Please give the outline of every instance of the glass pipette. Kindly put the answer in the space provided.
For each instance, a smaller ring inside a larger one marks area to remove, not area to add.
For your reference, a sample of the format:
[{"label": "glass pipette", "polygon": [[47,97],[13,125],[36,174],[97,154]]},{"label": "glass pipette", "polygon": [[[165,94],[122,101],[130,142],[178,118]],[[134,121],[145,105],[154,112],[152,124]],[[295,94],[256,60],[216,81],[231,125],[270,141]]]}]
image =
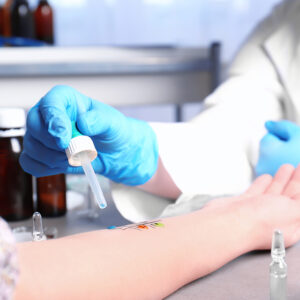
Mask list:
[{"label": "glass pipette", "polygon": [[98,155],[93,142],[91,138],[87,136],[82,135],[78,130],[74,121],[72,124],[72,138],[68,148],[66,149],[66,153],[68,157],[69,164],[73,166],[82,166],[83,169],[89,184],[94,195],[94,198],[99,207],[102,209],[106,208],[107,204],[104,195],[102,191],[98,180],[91,163]]},{"label": "glass pipette", "polygon": [[81,164],[89,184],[94,195],[95,200],[99,207],[102,209],[106,208],[107,204],[103,193],[98,180],[91,163],[88,155],[84,151],[77,156],[81,161]]},{"label": "glass pipette", "polygon": [[287,269],[287,265],[284,259],[285,255],[285,251],[284,240],[283,235],[280,230],[275,230],[273,234],[272,245],[271,253],[272,261],[270,265],[270,300],[286,300],[286,289]]}]

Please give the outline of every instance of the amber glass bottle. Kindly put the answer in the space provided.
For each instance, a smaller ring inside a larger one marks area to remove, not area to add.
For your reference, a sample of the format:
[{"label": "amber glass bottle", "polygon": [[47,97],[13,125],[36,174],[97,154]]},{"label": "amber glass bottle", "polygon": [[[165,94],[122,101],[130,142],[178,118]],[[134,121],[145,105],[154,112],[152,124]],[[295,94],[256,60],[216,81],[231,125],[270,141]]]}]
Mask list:
[{"label": "amber glass bottle", "polygon": [[7,0],[3,6],[2,10],[3,22],[3,35],[7,37],[10,37],[11,35],[11,12],[13,0]]},{"label": "amber glass bottle", "polygon": [[55,217],[64,215],[66,212],[66,189],[65,174],[59,174],[57,175],[49,176],[37,178],[37,211],[40,212],[43,217]]},{"label": "amber glass bottle", "polygon": [[14,0],[12,7],[11,14],[11,32],[12,36],[28,38],[35,38],[34,25],[32,13],[29,7],[28,1],[26,0]]},{"label": "amber glass bottle", "polygon": [[49,44],[53,44],[54,42],[53,29],[53,11],[47,0],[39,0],[39,4],[34,13],[35,24],[36,36],[37,39],[45,42]]},{"label": "amber glass bottle", "polygon": [[23,109],[13,108],[0,108],[0,216],[9,221],[16,221],[28,218],[32,216],[33,212],[32,181],[32,176],[24,172],[21,167],[18,160],[22,149],[25,121],[25,113]]},{"label": "amber glass bottle", "polygon": [[3,7],[0,7],[0,35],[3,36],[4,34],[4,20],[3,11]]}]

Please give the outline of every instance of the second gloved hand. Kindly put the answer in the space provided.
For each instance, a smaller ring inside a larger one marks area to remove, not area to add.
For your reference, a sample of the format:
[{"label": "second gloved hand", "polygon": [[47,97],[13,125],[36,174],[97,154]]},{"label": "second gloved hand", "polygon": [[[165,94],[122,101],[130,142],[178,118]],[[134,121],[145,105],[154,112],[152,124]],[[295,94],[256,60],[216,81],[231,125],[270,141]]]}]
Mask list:
[{"label": "second gloved hand", "polygon": [[280,167],[282,165],[287,163],[292,165],[296,167],[300,162],[300,127],[294,123],[284,120],[276,122],[272,121],[268,121],[265,125],[268,132],[262,139],[260,143],[259,159],[255,169],[257,175],[267,174],[274,175]]},{"label": "second gloved hand", "polygon": [[68,163],[65,151],[69,144],[72,134],[71,121],[75,121],[80,133],[92,137],[99,156],[92,163],[95,171],[115,181],[130,185],[139,185],[148,181],[156,171],[158,160],[158,149],[156,137],[154,132],[148,123],[127,117],[112,107],[90,98],[67,86],[57,86],[51,90],[29,111],[27,119],[27,131],[24,138],[24,148],[20,158],[20,162],[24,170],[37,177],[52,175],[62,173],[82,173],[82,167],[72,167]]}]

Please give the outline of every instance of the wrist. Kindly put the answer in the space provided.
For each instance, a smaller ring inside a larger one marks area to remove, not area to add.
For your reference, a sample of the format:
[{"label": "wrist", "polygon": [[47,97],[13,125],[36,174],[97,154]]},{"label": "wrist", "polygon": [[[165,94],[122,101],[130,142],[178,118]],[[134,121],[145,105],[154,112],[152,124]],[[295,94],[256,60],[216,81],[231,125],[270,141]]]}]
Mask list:
[{"label": "wrist", "polygon": [[224,219],[225,221],[219,224],[221,231],[224,231],[227,236],[228,240],[234,247],[237,256],[258,249],[261,242],[261,232],[260,223],[258,218],[257,213],[251,204],[251,201],[247,200],[246,201],[240,197],[232,197],[221,199],[216,199],[215,205],[208,205],[207,209],[211,210],[212,218],[216,218],[213,216],[218,216],[220,220]]},{"label": "wrist", "polygon": [[[255,228],[256,224],[252,216],[248,214],[248,208],[240,202],[241,198],[233,197],[231,198],[224,198],[225,202],[204,208],[188,215],[187,220],[191,226],[190,230],[194,234],[186,236],[190,241],[191,257],[196,257],[196,264],[193,260],[194,265],[199,266],[199,276],[205,275],[214,271],[225,264],[242,255],[256,249],[256,232]],[[185,242],[187,246],[189,242]]]},{"label": "wrist", "polygon": [[264,222],[260,219],[259,214],[257,208],[254,204],[254,199],[248,199],[240,202],[240,209],[241,213],[240,217],[245,227],[244,229],[247,234],[247,240],[245,244],[248,249],[248,252],[262,249],[262,245],[265,243],[266,235],[266,230]]}]

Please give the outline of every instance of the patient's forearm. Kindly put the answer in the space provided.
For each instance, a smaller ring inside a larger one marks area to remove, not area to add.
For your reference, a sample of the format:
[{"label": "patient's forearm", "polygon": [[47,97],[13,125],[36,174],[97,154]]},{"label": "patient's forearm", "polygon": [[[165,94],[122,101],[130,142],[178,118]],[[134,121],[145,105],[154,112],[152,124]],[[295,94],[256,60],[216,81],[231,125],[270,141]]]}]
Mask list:
[{"label": "patient's forearm", "polygon": [[229,205],[212,209],[205,209],[188,215],[160,220],[165,226],[138,230],[134,229],[120,229],[97,231],[45,242],[20,244],[18,248],[21,270],[21,275],[15,299],[42,299],[64,299],[85,299],[88,294],[88,299],[161,299],[187,283],[195,279],[210,273],[236,257],[255,248],[255,234],[252,230],[254,217],[242,209],[233,208]]}]

